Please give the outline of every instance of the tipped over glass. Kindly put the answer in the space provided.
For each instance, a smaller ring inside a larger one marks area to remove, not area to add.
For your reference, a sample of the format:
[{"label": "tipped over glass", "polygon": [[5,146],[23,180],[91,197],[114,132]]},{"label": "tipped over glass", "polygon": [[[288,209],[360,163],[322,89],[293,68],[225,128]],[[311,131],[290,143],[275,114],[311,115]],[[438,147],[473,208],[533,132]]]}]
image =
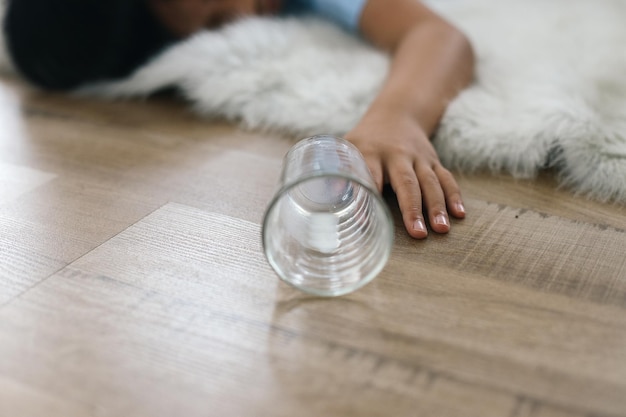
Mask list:
[{"label": "tipped over glass", "polygon": [[364,159],[356,147],[346,140],[328,135],[318,135],[301,140],[292,147],[285,157],[278,190],[268,207],[264,217],[262,232],[263,248],[268,261],[281,279],[304,292],[320,296],[339,296],[355,291],[375,278],[387,263],[393,244],[393,222],[388,208],[378,191]]}]

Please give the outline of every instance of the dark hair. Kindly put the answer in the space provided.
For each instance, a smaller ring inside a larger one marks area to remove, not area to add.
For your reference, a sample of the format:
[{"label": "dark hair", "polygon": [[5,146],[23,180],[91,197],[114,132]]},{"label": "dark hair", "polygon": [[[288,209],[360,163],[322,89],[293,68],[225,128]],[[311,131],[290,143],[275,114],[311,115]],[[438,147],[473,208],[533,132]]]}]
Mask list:
[{"label": "dark hair", "polygon": [[176,39],[160,24],[149,8],[146,0],[8,0],[3,28],[9,53],[18,71],[31,82],[46,89],[61,90],[73,89],[90,82],[118,79],[128,75]]}]

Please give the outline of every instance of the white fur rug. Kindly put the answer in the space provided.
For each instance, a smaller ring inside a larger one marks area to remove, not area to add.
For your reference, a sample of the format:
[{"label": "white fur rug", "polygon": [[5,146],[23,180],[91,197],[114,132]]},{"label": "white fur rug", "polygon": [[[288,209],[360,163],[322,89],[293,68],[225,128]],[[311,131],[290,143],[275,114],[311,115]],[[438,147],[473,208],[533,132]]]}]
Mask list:
[{"label": "white fur rug", "polygon": [[[626,202],[626,23],[626,1],[616,0],[433,0],[433,6],[467,33],[473,41],[478,57],[476,82],[451,103],[433,140],[443,161],[449,167],[465,171],[490,170],[509,173],[517,177],[532,177],[545,168],[555,168],[563,184],[574,191],[602,201]],[[389,58],[325,23],[315,20],[257,18],[239,22],[219,32],[202,33],[174,47],[123,82],[90,87],[81,93],[109,97],[131,97],[147,95],[166,86],[175,86],[200,114],[210,117],[222,117],[239,123],[246,128],[276,131],[300,137],[318,133],[343,134],[356,122],[374,96],[386,73]]]}]

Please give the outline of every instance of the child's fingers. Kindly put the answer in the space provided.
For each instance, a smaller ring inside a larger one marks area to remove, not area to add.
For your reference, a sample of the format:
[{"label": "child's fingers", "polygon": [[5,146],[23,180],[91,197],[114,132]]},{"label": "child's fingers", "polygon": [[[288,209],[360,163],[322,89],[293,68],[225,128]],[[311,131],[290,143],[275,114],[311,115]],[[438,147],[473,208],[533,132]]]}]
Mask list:
[{"label": "child's fingers", "polygon": [[419,183],[414,169],[409,160],[402,159],[397,159],[387,166],[390,183],[397,196],[398,202],[406,229],[411,236],[419,239],[426,238],[428,234],[423,215],[422,196]]},{"label": "child's fingers", "polygon": [[440,165],[435,169],[445,196],[448,211],[456,218],[464,218],[466,214],[461,194],[460,188],[453,176],[452,173]]},{"label": "child's fingers", "polygon": [[419,167],[416,163],[415,171],[416,170],[425,206],[429,216],[431,227],[436,233],[447,233],[450,229],[450,224],[447,209],[445,196],[439,178],[433,168],[429,165],[422,163]]}]

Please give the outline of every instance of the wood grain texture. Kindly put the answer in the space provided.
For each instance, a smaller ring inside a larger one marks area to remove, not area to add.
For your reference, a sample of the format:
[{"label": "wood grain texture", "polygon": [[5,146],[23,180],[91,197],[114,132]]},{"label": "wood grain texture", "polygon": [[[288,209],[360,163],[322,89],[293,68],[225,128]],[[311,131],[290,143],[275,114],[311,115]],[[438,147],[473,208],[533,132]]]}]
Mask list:
[{"label": "wood grain texture", "polygon": [[[260,244],[260,221],[277,181],[282,157],[293,141],[276,135],[240,131],[222,122],[197,119],[171,98],[112,103],[35,92],[8,78],[4,83],[20,98],[23,133],[0,135],[0,185],[0,224],[0,416],[300,416],[573,417],[626,416],[626,215],[625,208],[591,202],[558,189],[548,173],[531,182],[484,174],[459,176],[469,212],[467,219],[453,222],[452,233],[415,242],[404,233],[393,194],[385,195],[396,217],[396,242],[389,262],[378,278],[356,293],[332,300],[305,296],[278,280],[265,261]],[[8,108],[3,116],[20,113]]]},{"label": "wood grain texture", "polygon": [[475,273],[497,280],[511,281],[546,292],[554,292],[607,304],[626,305],[626,259],[622,256],[626,243],[626,230],[603,224],[597,224],[567,219],[527,209],[520,209],[498,204],[469,200],[467,204],[473,215],[465,221],[457,222],[451,235],[439,236],[424,242],[412,242],[404,238],[409,250],[402,255],[416,254],[422,262],[443,265],[459,273]]}]

